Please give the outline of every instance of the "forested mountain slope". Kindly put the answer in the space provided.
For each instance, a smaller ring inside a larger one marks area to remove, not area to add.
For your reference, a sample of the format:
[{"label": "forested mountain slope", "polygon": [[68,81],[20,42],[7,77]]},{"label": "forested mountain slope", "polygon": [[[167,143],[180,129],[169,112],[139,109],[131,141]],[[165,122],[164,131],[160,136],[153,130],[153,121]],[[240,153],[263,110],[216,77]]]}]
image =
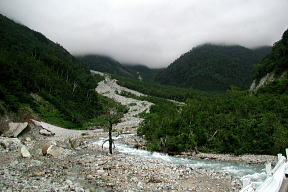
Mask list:
[{"label": "forested mountain slope", "polygon": [[246,89],[251,85],[253,75],[252,71],[254,67],[269,50],[269,47],[258,48],[254,51],[240,46],[229,46],[219,45],[205,44],[194,48],[177,59],[164,70],[156,76],[156,81],[166,84],[203,90],[208,91],[222,91],[227,90],[231,85]]},{"label": "forested mountain slope", "polygon": [[277,94],[287,93],[288,83],[287,77],[288,71],[288,30],[286,30],[282,36],[282,39],[275,43],[272,49],[272,52],[265,57],[256,67],[255,72],[255,80],[252,85],[251,88],[252,91],[257,91],[261,87],[262,87],[260,91],[262,92],[279,93]]},{"label": "forested mountain slope", "polygon": [[96,71],[105,72],[107,73],[120,75],[130,77],[137,77],[135,74],[130,71],[124,66],[120,64],[121,63],[117,61],[112,58],[107,56],[95,55],[85,55],[83,56],[78,56],[77,58],[85,64],[86,64],[88,68]]},{"label": "forested mountain slope", "polygon": [[156,69],[152,69],[144,65],[130,64],[124,64],[125,67],[139,78],[139,76],[145,81],[154,81],[155,77],[159,72],[163,70],[162,68]]},{"label": "forested mountain slope", "polygon": [[86,55],[82,56],[78,56],[77,58],[81,61],[89,67],[87,68],[97,71],[104,72],[112,74],[124,76],[126,77],[139,78],[139,76],[145,81],[153,81],[156,74],[162,69],[152,69],[144,65],[136,64],[123,64],[110,57],[106,56],[96,55]]},{"label": "forested mountain slope", "polygon": [[16,23],[4,16],[0,15],[0,106],[0,112],[3,114],[12,111],[16,113],[28,114],[35,113],[41,114],[43,108],[36,102],[37,98],[45,103],[54,106],[46,113],[52,113],[56,110],[59,116],[63,117],[63,119],[76,123],[73,125],[80,125],[84,121],[92,118],[98,115],[101,111],[101,105],[99,102],[98,97],[94,90],[97,85],[97,81],[96,77],[91,76],[89,70],[79,62],[62,47],[48,39],[40,33],[32,30],[27,27]]},{"label": "forested mountain slope", "polygon": [[162,151],[170,153],[177,153],[183,151],[230,153],[239,154],[271,154],[284,153],[288,145],[288,120],[287,116],[288,112],[288,101],[287,88],[288,86],[287,73],[282,74],[287,70],[288,33],[286,30],[281,40],[274,44],[272,52],[263,59],[256,69],[256,76],[258,80],[268,73],[273,73],[282,75],[283,77],[274,81],[260,89],[255,95],[247,91],[241,91],[234,88],[224,93],[216,95],[203,95],[200,97],[191,96],[186,102],[187,103],[180,111],[174,105],[156,105],[151,108],[151,113],[147,115],[147,119],[142,125],[138,132],[144,135],[148,142],[148,148],[152,150]]}]

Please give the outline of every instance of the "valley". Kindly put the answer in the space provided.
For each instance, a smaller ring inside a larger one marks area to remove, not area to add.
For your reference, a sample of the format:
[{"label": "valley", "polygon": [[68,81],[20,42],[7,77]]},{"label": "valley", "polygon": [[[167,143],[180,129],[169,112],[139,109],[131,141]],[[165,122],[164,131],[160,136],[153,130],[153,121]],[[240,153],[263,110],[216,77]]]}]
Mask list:
[{"label": "valley", "polygon": [[[137,129],[142,119],[137,117],[143,111],[149,112],[150,102],[127,98],[117,94],[124,90],[138,96],[143,94],[117,85],[116,81],[105,75],[105,80],[101,81],[95,90],[102,94],[126,105],[129,109],[119,123],[114,126],[114,136],[116,147],[113,155],[109,155],[106,144],[102,149],[103,142],[108,134],[104,129],[81,131],[64,129],[38,122],[29,125],[30,130],[25,132],[17,139],[0,137],[1,148],[0,153],[0,176],[1,180],[0,187],[5,191],[28,191],[32,190],[41,191],[110,191],[142,190],[147,191],[168,191],[172,190],[181,191],[237,191],[241,188],[240,178],[245,177],[250,177],[257,181],[262,180],[265,176],[263,166],[255,164],[250,165],[244,162],[260,159],[260,156],[251,156],[242,162],[230,160],[218,161],[197,159],[197,155],[189,158],[174,157],[159,153],[154,153],[134,148],[138,143],[145,145],[145,141],[135,135]],[[24,144],[31,153],[32,158],[23,158],[18,151]],[[56,134],[46,136],[38,133],[43,127]],[[47,155],[43,153],[44,146],[52,146]],[[266,156],[264,162],[276,160],[273,156]],[[117,137],[117,131],[122,133]],[[105,74],[93,71],[92,73]],[[137,104],[131,106],[131,102]],[[145,111],[141,105],[145,106]]]},{"label": "valley", "polygon": [[[253,189],[266,179],[264,164],[269,162],[276,163],[276,155],[280,153],[284,154],[288,144],[288,95],[288,29],[283,33],[282,38],[271,47],[248,48],[238,45],[226,45],[205,43],[195,46],[189,51],[183,54],[166,68],[150,68],[144,65],[116,61],[111,57],[94,54],[71,55],[65,48],[41,34],[0,14],[0,181],[0,191],[75,191],[79,192],[110,191],[239,191],[246,180],[251,180]],[[113,155],[108,153],[107,142],[108,132],[112,134],[114,141]]]}]

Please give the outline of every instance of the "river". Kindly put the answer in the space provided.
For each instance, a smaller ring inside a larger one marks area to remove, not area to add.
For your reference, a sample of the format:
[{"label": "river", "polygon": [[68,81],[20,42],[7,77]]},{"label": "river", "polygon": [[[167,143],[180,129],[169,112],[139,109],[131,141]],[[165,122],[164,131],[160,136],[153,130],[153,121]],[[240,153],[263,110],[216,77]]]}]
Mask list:
[{"label": "river", "polygon": [[[120,138],[127,137],[131,137],[136,135],[130,134],[124,134],[117,137],[114,137],[116,150],[120,152],[139,157],[146,159],[153,159],[171,163],[175,164],[184,165],[190,167],[214,170],[221,172],[227,173],[231,175],[236,178],[241,180],[245,178],[249,178],[256,186],[266,178],[266,175],[264,165],[251,165],[246,163],[238,162],[219,161],[209,160],[200,160],[185,158],[170,156],[169,155],[157,152],[152,152],[140,149],[133,148],[118,141]],[[92,71],[90,72],[95,73],[105,77],[105,80],[100,82],[96,90],[98,93],[110,98],[122,104],[127,106],[130,110],[124,116],[121,120],[114,128],[123,132],[129,133],[133,133],[143,119],[138,117],[137,115],[146,110],[149,113],[149,109],[153,104],[146,101],[141,101],[130,98],[124,97],[118,94],[120,91],[125,91],[138,96],[143,96],[144,94],[122,87],[118,85],[116,80],[110,78],[110,76],[99,72]],[[102,138],[99,140],[94,142],[93,144],[102,146],[103,141],[107,140],[107,138]],[[108,148],[108,142],[103,146]]]},{"label": "river", "polygon": [[[123,137],[127,137],[136,136],[133,134],[125,134],[117,137],[113,137],[115,144],[115,149],[120,152],[140,157],[146,159],[152,159],[159,160],[176,164],[184,165],[190,167],[195,168],[212,169],[220,172],[224,172],[229,174],[238,179],[243,180],[244,178],[248,178],[257,186],[259,183],[264,181],[266,177],[266,174],[264,165],[253,165],[241,162],[216,161],[214,160],[198,160],[186,158],[178,157],[171,156],[166,154],[157,152],[153,152],[141,149],[137,149],[125,144],[121,143],[117,141]],[[102,146],[103,142],[108,138],[102,138],[92,144]],[[106,142],[103,147],[108,148],[108,143]]]}]

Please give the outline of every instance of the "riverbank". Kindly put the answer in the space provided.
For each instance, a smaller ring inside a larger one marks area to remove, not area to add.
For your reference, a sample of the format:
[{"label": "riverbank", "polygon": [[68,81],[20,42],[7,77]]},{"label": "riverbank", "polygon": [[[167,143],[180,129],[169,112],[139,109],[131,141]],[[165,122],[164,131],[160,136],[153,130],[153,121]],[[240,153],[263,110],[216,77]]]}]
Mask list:
[{"label": "riverbank", "polygon": [[[191,157],[185,158],[168,156],[164,154],[154,153],[140,149],[145,145],[145,141],[135,135],[139,123],[144,120],[137,116],[144,111],[148,112],[152,103],[124,97],[118,94],[122,90],[136,94],[138,93],[119,86],[116,81],[106,76],[104,81],[100,82],[96,90],[99,93],[116,100],[129,108],[128,113],[122,118],[120,123],[112,127],[119,133],[126,133],[117,138],[116,147],[113,154],[109,154],[107,148],[102,146],[103,141],[107,138],[108,133],[101,129],[86,131],[69,130],[43,123],[30,123],[29,128],[17,138],[0,137],[0,190],[5,191],[74,191],[80,192],[107,191],[197,191],[201,192],[212,191],[240,191],[240,177],[247,176],[258,179],[262,173],[261,169],[243,164],[232,164],[207,160],[191,161]],[[198,158],[208,158],[207,154]],[[224,154],[223,161],[227,160]],[[215,158],[211,155],[210,159]],[[241,176],[236,177],[232,174]],[[114,137],[117,135],[115,131]]]},{"label": "riverbank", "polygon": [[277,157],[276,156],[268,155],[253,155],[251,154],[236,156],[232,154],[225,154],[205,153],[201,153],[190,152],[186,153],[182,153],[179,155],[176,156],[179,157],[193,159],[197,159],[210,160],[221,161],[240,162],[246,163],[249,164],[261,164],[272,163],[272,165],[275,165],[277,161]]},{"label": "riverbank", "polygon": [[[81,136],[64,140],[53,140],[53,137],[48,137],[32,134],[28,132],[17,139],[2,137],[0,139],[0,188],[4,191],[105,191],[237,191],[240,185],[238,180],[225,173],[188,166],[180,165],[159,160],[147,159],[118,151],[117,146],[113,155],[109,155],[107,149],[92,143],[100,139],[98,133],[91,133],[87,136]],[[20,150],[24,144],[32,156],[29,158],[22,158]],[[54,149],[49,152],[50,154],[43,155],[43,149],[47,145],[53,145]],[[5,148],[3,143],[6,143]]]}]

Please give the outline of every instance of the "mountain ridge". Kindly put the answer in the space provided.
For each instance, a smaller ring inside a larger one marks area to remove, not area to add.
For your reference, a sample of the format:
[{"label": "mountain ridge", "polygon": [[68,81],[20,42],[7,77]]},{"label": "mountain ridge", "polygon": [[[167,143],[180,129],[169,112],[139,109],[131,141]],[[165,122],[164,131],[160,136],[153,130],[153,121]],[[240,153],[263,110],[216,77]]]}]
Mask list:
[{"label": "mountain ridge", "polygon": [[153,69],[148,67],[148,66],[141,64],[131,64],[121,63],[113,58],[113,57],[101,55],[93,54],[89,54],[91,55],[87,55],[77,56],[77,57],[80,61],[87,65],[89,69],[95,70],[97,71],[109,73],[117,75],[119,75],[132,78],[137,78],[141,77],[144,81],[153,81],[156,74],[162,69]]},{"label": "mountain ridge", "polygon": [[[92,76],[89,70],[60,45],[48,39],[44,35],[25,26],[17,23],[0,14],[0,64],[1,68],[0,73],[0,111],[1,115],[11,111],[17,113],[27,118],[33,114],[54,121],[58,118],[57,122],[61,124],[67,122],[65,126],[69,127],[81,126],[84,121],[96,117],[102,109],[98,96],[93,90],[98,79]],[[34,96],[41,99],[37,101]],[[47,110],[48,106],[51,109]]]},{"label": "mountain ridge", "polygon": [[182,55],[156,76],[155,80],[160,83],[177,86],[209,91],[224,91],[228,89],[233,85],[245,89],[249,87],[252,81],[253,72],[252,72],[254,67],[267,52],[269,52],[269,48],[265,47],[256,48],[256,51],[237,45],[226,45],[204,44],[192,49]]},{"label": "mountain ridge", "polygon": [[287,87],[288,89],[288,28],[283,34],[281,39],[273,45],[271,53],[265,56],[258,65],[256,65],[255,71],[254,80],[250,88],[250,91],[255,93],[259,91],[262,92],[277,93],[282,94],[288,92]]}]

